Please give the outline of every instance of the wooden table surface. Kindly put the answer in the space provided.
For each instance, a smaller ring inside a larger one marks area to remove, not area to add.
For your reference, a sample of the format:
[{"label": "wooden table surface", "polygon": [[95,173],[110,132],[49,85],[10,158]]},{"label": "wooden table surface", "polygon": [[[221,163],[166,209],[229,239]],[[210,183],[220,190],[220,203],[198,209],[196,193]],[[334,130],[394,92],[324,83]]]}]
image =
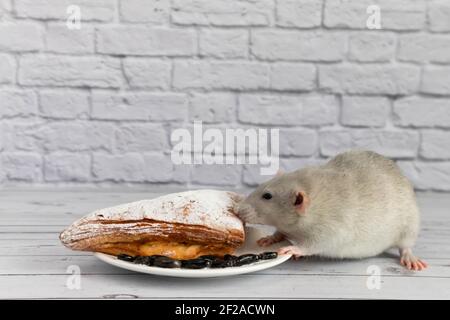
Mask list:
[{"label": "wooden table surface", "polygon": [[[70,191],[0,190],[0,298],[220,298],[274,298],[293,299],[330,298],[345,299],[349,298],[428,299],[450,299],[450,194],[419,194],[419,202],[422,209],[422,232],[415,250],[416,254],[428,262],[430,266],[428,270],[416,273],[406,270],[398,264],[397,252],[393,251],[376,258],[353,261],[335,261],[307,258],[297,262],[289,261],[274,268],[251,274],[223,278],[195,279],[168,278],[130,272],[105,264],[89,253],[72,251],[63,247],[58,240],[59,232],[77,218],[96,209],[131,201],[155,197],[159,193],[124,190],[116,191]],[[77,266],[81,269],[80,288],[72,288],[66,284],[72,282],[70,266]],[[379,290],[376,285],[378,278],[369,275],[374,270],[380,270]]]}]

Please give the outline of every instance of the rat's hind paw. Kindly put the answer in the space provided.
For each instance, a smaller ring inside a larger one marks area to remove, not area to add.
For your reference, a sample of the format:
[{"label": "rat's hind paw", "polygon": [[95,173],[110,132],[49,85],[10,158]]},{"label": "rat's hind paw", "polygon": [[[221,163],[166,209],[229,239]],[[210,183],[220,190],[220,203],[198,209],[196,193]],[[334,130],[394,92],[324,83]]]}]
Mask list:
[{"label": "rat's hind paw", "polygon": [[404,266],[409,270],[420,271],[425,269],[428,267],[427,263],[426,263],[413,255],[411,249],[401,249],[400,252],[401,257],[400,260],[400,264]]},{"label": "rat's hind paw", "polygon": [[286,246],[288,247],[283,247],[278,250],[278,255],[284,255],[291,254],[295,260],[297,260],[304,255],[302,251],[299,247],[293,246]]}]

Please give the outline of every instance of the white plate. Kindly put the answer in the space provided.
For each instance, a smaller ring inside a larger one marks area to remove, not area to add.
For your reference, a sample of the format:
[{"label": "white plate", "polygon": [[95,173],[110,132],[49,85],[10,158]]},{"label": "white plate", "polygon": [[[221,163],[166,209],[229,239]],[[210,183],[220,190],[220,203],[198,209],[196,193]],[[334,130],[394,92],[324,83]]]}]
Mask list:
[{"label": "white plate", "polygon": [[[254,272],[270,268],[280,264],[289,259],[292,255],[281,255],[274,259],[259,261],[252,264],[237,267],[233,267],[214,269],[184,269],[176,268],[172,269],[166,268],[154,267],[123,261],[118,259],[114,256],[101,253],[95,253],[96,257],[105,262],[114,266],[137,272],[165,276],[192,278],[220,277],[227,276],[236,275]],[[290,244],[286,242],[282,242],[272,246],[264,248],[259,247],[255,241],[262,237],[268,235],[268,231],[266,230],[252,227],[248,227],[246,231],[246,241],[242,247],[236,251],[236,255],[251,253],[259,253],[267,251],[277,251],[277,249]]]}]

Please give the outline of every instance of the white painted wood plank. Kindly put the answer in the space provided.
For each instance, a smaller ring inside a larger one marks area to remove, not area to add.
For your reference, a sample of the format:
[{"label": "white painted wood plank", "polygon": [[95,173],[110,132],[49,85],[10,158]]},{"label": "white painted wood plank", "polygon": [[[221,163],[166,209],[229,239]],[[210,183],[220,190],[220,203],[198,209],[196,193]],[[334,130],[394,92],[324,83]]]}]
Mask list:
[{"label": "white painted wood plank", "polygon": [[13,255],[26,256],[37,256],[48,255],[52,256],[54,255],[58,256],[81,255],[86,255],[86,252],[78,251],[74,251],[67,248],[62,245],[59,241],[55,233],[56,238],[50,239],[26,240],[0,240],[0,256],[9,256]]},{"label": "white painted wood plank", "polygon": [[22,225],[16,226],[0,225],[0,233],[60,233],[67,226],[65,225],[45,225],[41,226],[37,225]]},{"label": "white painted wood plank", "polygon": [[[38,238],[37,240],[16,240],[12,241],[7,239],[0,240],[0,256],[17,255],[33,256],[34,255],[84,255],[85,253],[78,251],[73,251],[66,248],[61,244],[58,238],[59,233],[54,233],[53,237],[49,238],[47,233],[46,239],[38,239],[40,233],[34,233],[33,235]],[[424,259],[436,258],[437,259],[448,259],[450,262],[450,247],[445,239],[434,239],[420,238],[414,250],[415,254]],[[395,256],[397,256],[396,250],[392,250]]]},{"label": "white painted wood plank", "polygon": [[65,286],[69,276],[52,275],[20,276],[0,276],[0,287],[9,289],[0,291],[0,298],[97,298],[129,295],[144,298],[249,298],[355,298],[414,299],[450,299],[450,279],[437,278],[383,277],[380,290],[370,290],[366,288],[367,276],[343,276],[293,275],[289,276],[281,275],[262,276],[257,274],[243,275],[231,278],[189,279],[169,279],[161,277],[137,274],[127,275],[82,275],[81,280],[81,290],[70,290]]},{"label": "white painted wood plank", "polygon": [[[291,275],[330,275],[363,276],[367,275],[367,270],[369,266],[379,266],[382,275],[387,276],[424,277],[435,277],[450,278],[450,265],[448,260],[442,259],[432,259],[426,260],[430,267],[427,270],[420,272],[409,271],[398,264],[398,258],[390,257],[379,257],[361,260],[352,260],[338,261],[313,258],[308,258],[297,261],[289,261],[273,268],[257,272],[261,275],[272,275],[276,274]],[[9,256],[3,257],[0,261],[0,275],[65,275],[68,267],[72,265],[76,265],[80,267],[82,274],[89,275],[114,274],[118,275],[123,274],[129,274],[133,272],[111,266],[101,261],[89,254],[85,256]]]},{"label": "white painted wood plank", "polygon": [[53,233],[24,233],[20,232],[22,233],[0,233],[0,240],[9,240],[7,241],[16,240],[40,240],[51,239],[55,239],[57,238],[59,233],[51,232]]},{"label": "white painted wood plank", "polygon": [[[48,212],[55,213],[68,212],[87,213],[93,210],[100,208],[116,205],[121,203],[153,198],[166,193],[167,192],[130,192],[130,190],[124,189],[120,192],[93,191],[85,192],[37,191],[33,192],[17,191],[0,191],[0,216],[4,213],[10,213],[25,212],[31,214],[38,212]],[[419,194],[418,199],[424,216],[446,217],[450,217],[450,196],[447,194]]]},{"label": "white painted wood plank", "polygon": [[[223,279],[195,280],[161,278],[137,274],[109,266],[97,260],[89,253],[72,251],[65,248],[58,242],[58,234],[66,226],[79,217],[96,209],[137,200],[152,198],[162,193],[146,192],[113,191],[61,192],[37,191],[8,191],[0,190],[0,257],[0,287],[9,289],[0,291],[0,298],[45,298],[100,297],[119,294],[134,294],[144,298],[157,297],[204,297],[208,298],[233,297],[316,298],[449,298],[450,238],[450,196],[443,194],[419,194],[419,203],[422,209],[422,232],[415,250],[416,254],[427,260],[431,267],[427,271],[415,274],[404,269],[397,264],[397,256],[385,256],[358,261],[325,261],[312,258],[296,262],[288,262],[277,267],[255,274]],[[65,289],[65,270],[69,264],[79,264],[85,274],[82,278],[83,291]],[[367,265],[379,265],[383,276],[382,290],[372,292],[365,287]]]}]

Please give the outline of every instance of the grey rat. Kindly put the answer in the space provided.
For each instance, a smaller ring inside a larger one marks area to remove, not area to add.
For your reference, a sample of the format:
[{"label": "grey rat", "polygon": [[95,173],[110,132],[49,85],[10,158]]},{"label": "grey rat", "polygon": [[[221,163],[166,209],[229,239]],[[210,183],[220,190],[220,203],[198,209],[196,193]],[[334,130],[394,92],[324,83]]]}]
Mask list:
[{"label": "grey rat", "polygon": [[427,264],[413,255],[412,250],[419,232],[420,214],[417,204],[413,187],[394,162],[374,152],[357,150],[339,154],[324,165],[305,168],[289,173],[279,174],[270,180],[262,184],[238,205],[238,214],[246,222],[276,226],[277,232],[273,235],[259,240],[258,245],[265,246],[287,239],[293,244],[279,249],[279,254],[292,254],[296,257],[314,255],[335,258],[363,258],[377,255],[390,248],[397,247],[400,251],[400,262],[409,269],[420,270],[426,268]]}]

